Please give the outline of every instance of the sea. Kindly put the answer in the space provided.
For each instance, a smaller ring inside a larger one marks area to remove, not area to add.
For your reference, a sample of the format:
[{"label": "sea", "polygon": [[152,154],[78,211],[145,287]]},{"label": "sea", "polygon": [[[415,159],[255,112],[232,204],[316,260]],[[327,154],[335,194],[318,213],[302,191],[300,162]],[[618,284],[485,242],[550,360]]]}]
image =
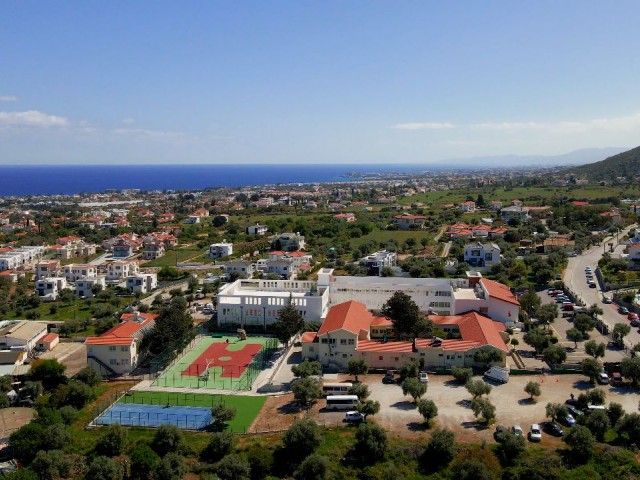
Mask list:
[{"label": "sea", "polygon": [[144,191],[157,190],[196,190],[210,188],[281,184],[320,183],[356,180],[360,178],[373,178],[380,174],[437,171],[437,166],[412,164],[380,165],[347,164],[337,165],[284,165],[246,164],[242,165],[222,164],[191,164],[173,165],[32,165],[24,166],[14,165],[0,166],[0,196],[10,196],[72,194],[103,192],[107,190],[139,189]]}]

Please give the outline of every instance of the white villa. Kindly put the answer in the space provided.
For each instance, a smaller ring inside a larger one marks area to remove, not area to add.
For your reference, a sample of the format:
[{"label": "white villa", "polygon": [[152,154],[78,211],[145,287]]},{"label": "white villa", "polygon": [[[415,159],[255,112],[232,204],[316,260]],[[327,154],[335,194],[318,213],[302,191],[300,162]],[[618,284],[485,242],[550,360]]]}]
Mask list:
[{"label": "white villa", "polygon": [[138,273],[140,274],[131,275],[126,278],[126,288],[135,293],[148,293],[157,287],[157,274],[153,273]]},{"label": "white villa", "polygon": [[233,243],[229,243],[224,240],[220,243],[211,244],[209,248],[209,252],[208,257],[215,259],[226,257],[233,253]]}]

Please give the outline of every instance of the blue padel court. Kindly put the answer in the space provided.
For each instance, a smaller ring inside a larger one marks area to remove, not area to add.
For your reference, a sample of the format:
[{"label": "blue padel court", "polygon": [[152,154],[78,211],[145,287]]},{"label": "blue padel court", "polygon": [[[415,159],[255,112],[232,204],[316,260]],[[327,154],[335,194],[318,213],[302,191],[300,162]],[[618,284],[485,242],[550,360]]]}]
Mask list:
[{"label": "blue padel court", "polygon": [[124,426],[133,426],[156,427],[163,425],[174,425],[180,428],[185,429],[198,430],[206,428],[212,421],[211,409],[202,407],[182,407],[138,404],[116,403],[95,420],[96,425],[105,425],[120,424]]}]

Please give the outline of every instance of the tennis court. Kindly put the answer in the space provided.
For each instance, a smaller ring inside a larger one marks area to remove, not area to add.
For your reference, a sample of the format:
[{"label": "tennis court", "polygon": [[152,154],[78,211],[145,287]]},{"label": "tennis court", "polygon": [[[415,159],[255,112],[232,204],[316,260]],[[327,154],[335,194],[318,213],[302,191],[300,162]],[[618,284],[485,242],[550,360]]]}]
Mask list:
[{"label": "tennis court", "polygon": [[253,383],[259,374],[266,366],[267,362],[278,347],[277,339],[270,337],[249,337],[244,341],[235,336],[213,335],[204,338],[159,376],[152,385],[156,387],[200,388],[230,390],[250,390]]},{"label": "tennis court", "polygon": [[246,433],[266,401],[266,397],[259,396],[226,395],[183,392],[150,391],[131,391],[117,399],[119,404],[155,406],[159,408],[169,405],[179,407],[198,407],[210,410],[214,406],[221,403],[236,410],[235,418],[228,422],[228,430],[235,433]]},{"label": "tennis court", "polygon": [[172,406],[167,406],[139,404],[116,403],[95,420],[96,425],[105,425],[120,424],[124,426],[134,426],[157,427],[161,425],[174,425],[180,428],[185,429],[198,430],[206,428],[212,421],[211,409],[202,407]]}]

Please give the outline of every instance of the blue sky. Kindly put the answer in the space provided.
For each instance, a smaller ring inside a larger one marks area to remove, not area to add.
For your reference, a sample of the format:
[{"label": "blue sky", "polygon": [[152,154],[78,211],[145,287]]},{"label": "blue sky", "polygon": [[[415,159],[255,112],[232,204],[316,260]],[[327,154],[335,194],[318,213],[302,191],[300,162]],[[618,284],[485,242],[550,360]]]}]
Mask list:
[{"label": "blue sky", "polygon": [[521,2],[515,1],[338,1],[215,2],[211,1],[1,2],[0,10],[0,164],[55,163],[434,163],[450,158],[511,154],[558,154],[589,147],[632,147],[639,144],[640,122],[640,37],[637,33],[640,2],[552,1]]}]

